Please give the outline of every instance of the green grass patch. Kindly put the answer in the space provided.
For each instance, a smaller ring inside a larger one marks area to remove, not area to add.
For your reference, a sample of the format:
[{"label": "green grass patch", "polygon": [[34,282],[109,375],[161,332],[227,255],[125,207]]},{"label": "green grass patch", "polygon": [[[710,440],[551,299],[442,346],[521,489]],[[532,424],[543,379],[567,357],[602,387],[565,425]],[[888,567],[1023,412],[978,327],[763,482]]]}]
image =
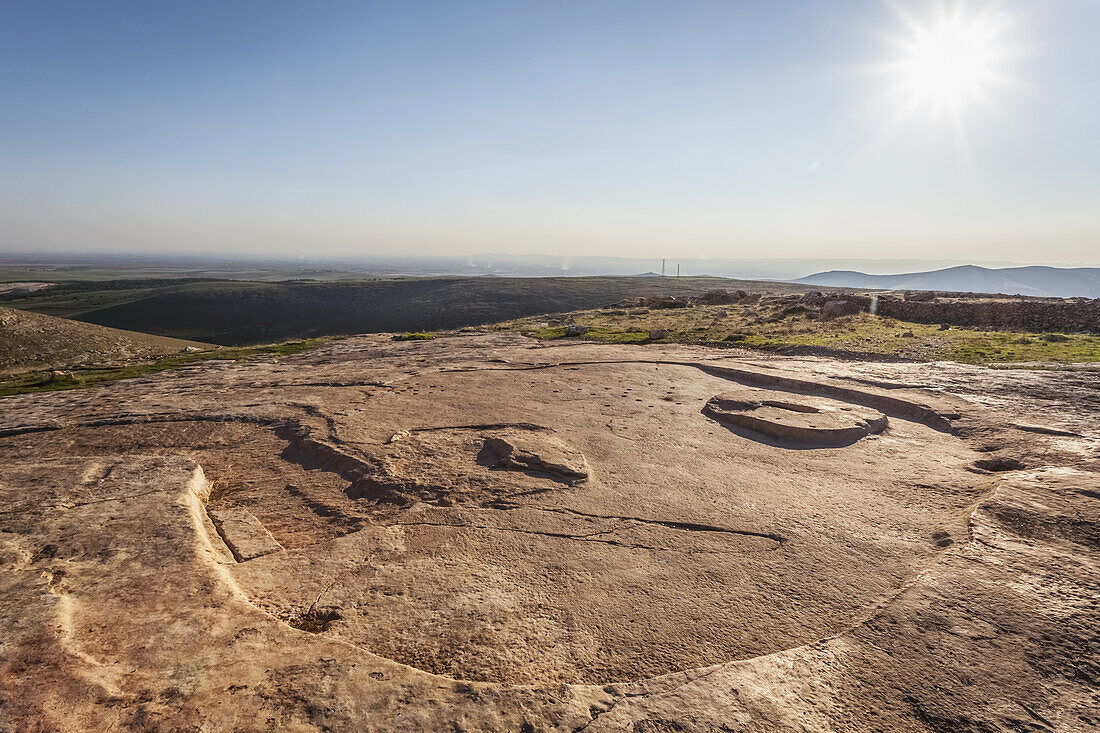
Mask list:
[{"label": "green grass patch", "polygon": [[567,333],[566,327],[553,327],[537,329],[525,332],[525,334],[533,338],[544,340],[550,340],[564,338]]},{"label": "green grass patch", "polygon": [[585,334],[585,337],[609,343],[640,343],[649,341],[649,335],[648,330],[628,331],[619,331],[595,328]]},{"label": "green grass patch", "polygon": [[[645,329],[637,329],[619,330],[598,326],[588,327],[585,333],[577,338],[599,341],[609,343],[641,343],[649,340],[649,331]],[[567,327],[551,327],[524,331],[525,335],[535,338],[547,340],[559,339],[567,336]]]},{"label": "green grass patch", "polygon": [[[646,343],[650,328],[669,332],[662,342],[723,345],[778,351],[801,347],[820,348],[823,352],[877,354],[923,361],[946,360],[972,364],[1100,362],[1100,336],[1084,334],[1043,334],[977,330],[904,322],[863,313],[824,322],[811,314],[796,313],[775,320],[771,309],[752,304],[657,310],[637,315],[613,315],[596,310],[571,313],[575,322],[590,329],[580,338],[613,343]],[[558,339],[566,336],[566,327],[545,328],[537,326],[537,317],[499,325],[539,339]]]},{"label": "green grass patch", "polygon": [[23,373],[0,381],[0,397],[21,394],[67,390],[142,376],[153,373],[170,370],[206,361],[229,360],[240,362],[262,355],[286,356],[306,352],[334,339],[334,337],[321,337],[310,339],[255,347],[227,348],[194,352],[183,352],[150,362],[111,367],[87,369],[71,372],[40,371]]},{"label": "green grass patch", "polygon": [[1055,362],[1100,362],[1100,336],[1077,334],[1060,334],[1058,339],[1049,341],[1043,339],[1042,335],[1030,334],[1026,338],[1014,333],[970,331],[952,329],[946,335],[951,344],[945,351],[945,358],[965,363]]},{"label": "green grass patch", "polygon": [[430,332],[406,332],[393,336],[394,341],[412,341],[431,340],[436,338],[437,334]]},{"label": "green grass patch", "polygon": [[293,341],[259,348],[273,354],[284,356],[296,354],[311,350],[332,339],[332,337],[318,337],[297,341]]},{"label": "green grass patch", "polygon": [[747,335],[737,343],[749,347],[776,349],[793,346],[807,346],[933,360],[946,360],[969,364],[1025,362],[1100,362],[1100,336],[1072,334],[1064,335],[1064,340],[1046,341],[1040,335],[997,331],[981,331],[959,328],[940,330],[937,326],[899,322],[888,323],[867,313],[839,322],[814,322],[805,327],[794,326],[789,332],[779,329],[763,329]]}]

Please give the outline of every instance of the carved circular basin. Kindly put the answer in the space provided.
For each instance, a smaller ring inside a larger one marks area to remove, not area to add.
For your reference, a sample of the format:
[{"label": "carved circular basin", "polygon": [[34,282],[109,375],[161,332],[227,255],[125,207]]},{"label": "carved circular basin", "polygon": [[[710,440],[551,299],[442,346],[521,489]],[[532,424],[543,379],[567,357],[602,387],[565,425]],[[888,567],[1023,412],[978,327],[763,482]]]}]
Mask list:
[{"label": "carved circular basin", "polygon": [[821,397],[772,392],[758,389],[743,388],[712,397],[705,406],[704,413],[724,424],[744,428],[781,441],[800,446],[828,446],[849,444],[868,435],[880,433],[888,426],[888,417],[873,409]]}]

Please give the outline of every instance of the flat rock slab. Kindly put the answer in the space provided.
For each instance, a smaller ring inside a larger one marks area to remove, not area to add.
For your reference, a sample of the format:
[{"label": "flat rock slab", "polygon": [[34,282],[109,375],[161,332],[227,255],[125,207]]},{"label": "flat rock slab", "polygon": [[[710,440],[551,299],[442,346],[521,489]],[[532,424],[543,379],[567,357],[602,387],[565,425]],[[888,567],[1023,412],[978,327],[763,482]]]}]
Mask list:
[{"label": "flat rock slab", "polygon": [[220,509],[212,509],[208,512],[219,534],[238,562],[242,562],[273,553],[283,551],[283,547],[254,515],[246,509],[238,507],[229,507]]},{"label": "flat rock slab", "polygon": [[744,428],[781,441],[807,447],[845,445],[869,435],[880,433],[887,428],[888,418],[876,409],[816,396],[787,393],[763,389],[747,388],[723,393],[708,400],[703,410],[705,414],[725,424]]},{"label": "flat rock slab", "polygon": [[[240,420],[201,421],[168,411],[157,428],[146,424],[90,426],[67,440],[95,451],[140,448],[151,453],[187,450],[219,488],[207,506],[216,528],[238,563],[227,569],[248,599],[281,619],[433,674],[494,684],[600,684],[636,680],[774,652],[814,641],[853,623],[943,552],[940,540],[966,536],[965,511],[989,489],[969,468],[980,457],[955,436],[900,417],[888,435],[812,451],[729,431],[700,411],[714,395],[740,390],[855,415],[866,414],[852,399],[873,399],[867,391],[847,391],[848,402],[808,394],[819,382],[798,382],[798,394],[747,387],[752,371],[718,370],[712,362],[657,363],[627,358],[553,362],[531,369],[521,349],[443,372],[425,354],[442,353],[438,345],[420,344],[417,357],[364,353],[347,363],[361,381],[381,385],[359,398],[332,361],[311,370],[297,363],[290,378],[323,387],[283,387],[270,398],[296,405],[272,425]],[[224,410],[235,397],[254,405],[263,377],[254,367],[243,389],[224,382],[212,395]],[[153,389],[148,403],[165,405],[166,393]],[[241,367],[226,364],[217,379],[231,378]],[[37,437],[40,452],[50,438]]]},{"label": "flat rock slab", "polygon": [[485,437],[478,458],[485,465],[495,468],[503,468],[547,475],[571,483],[582,481],[588,478],[588,467],[584,455],[567,447],[554,438],[537,434],[498,434]]},{"label": "flat rock slab", "polygon": [[[358,336],[280,361],[219,362],[88,389],[4,399],[0,429],[0,730],[440,730],[505,731],[924,730],[930,723],[942,730],[1096,729],[1096,589],[1099,585],[1095,381],[1067,373],[984,370],[952,365],[861,364],[686,348],[570,344],[544,348],[511,335],[479,335],[413,343]],[[706,415],[707,404],[728,412],[778,409],[797,418],[838,412],[873,427],[879,413],[889,418],[887,429],[836,445],[800,445]],[[1050,435],[1004,427],[1054,409],[1064,429]],[[975,471],[976,460],[1013,457],[1013,470]]]}]

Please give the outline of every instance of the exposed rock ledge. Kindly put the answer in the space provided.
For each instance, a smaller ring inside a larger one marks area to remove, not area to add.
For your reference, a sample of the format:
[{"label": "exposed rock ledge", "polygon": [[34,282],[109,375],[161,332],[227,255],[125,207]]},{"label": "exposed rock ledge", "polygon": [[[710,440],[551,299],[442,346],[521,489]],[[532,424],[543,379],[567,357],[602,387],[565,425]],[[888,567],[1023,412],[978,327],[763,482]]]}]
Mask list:
[{"label": "exposed rock ledge", "polygon": [[[542,350],[517,337],[477,336],[409,347],[370,337],[352,339],[276,364],[214,364],[86,390],[4,399],[0,431],[0,730],[137,730],[794,731],[1097,730],[1100,534],[1099,401],[1094,377],[1064,372],[1004,372],[954,365],[855,364],[727,352],[582,344]],[[749,384],[777,386],[794,405],[817,393],[887,414],[889,429],[828,450],[803,450],[740,426],[727,430],[699,412],[710,398]],[[513,431],[509,444],[555,466],[560,460],[525,442],[535,432],[583,453],[592,473],[574,487],[517,469],[495,471],[473,461],[487,438]],[[408,504],[355,498],[356,481],[382,473],[410,493]],[[305,440],[277,428],[296,419],[343,454],[286,449]],[[555,431],[514,427],[532,415]],[[454,504],[432,503],[430,491],[447,491]],[[414,437],[406,443],[385,441],[404,429]],[[458,364],[465,372],[440,373],[439,364]],[[214,515],[240,557],[221,540]]]}]

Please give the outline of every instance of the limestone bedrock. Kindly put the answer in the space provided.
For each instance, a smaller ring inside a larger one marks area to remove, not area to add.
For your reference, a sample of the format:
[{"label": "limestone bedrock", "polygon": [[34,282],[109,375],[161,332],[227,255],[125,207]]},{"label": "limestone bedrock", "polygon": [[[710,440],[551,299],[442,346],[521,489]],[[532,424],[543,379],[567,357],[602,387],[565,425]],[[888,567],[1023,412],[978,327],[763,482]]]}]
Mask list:
[{"label": "limestone bedrock", "polygon": [[[1061,730],[1086,730],[1094,723],[1097,560],[1096,391],[1072,375],[1035,372],[1007,376],[970,366],[862,364],[680,347],[540,344],[513,335],[477,335],[416,342],[357,336],[290,358],[211,363],[90,389],[5,399],[0,436],[0,729],[206,729],[213,730],[422,729],[515,730],[923,729],[928,720],[992,730],[1043,720]],[[1068,403],[1057,426],[1039,420],[1045,406]]]}]

